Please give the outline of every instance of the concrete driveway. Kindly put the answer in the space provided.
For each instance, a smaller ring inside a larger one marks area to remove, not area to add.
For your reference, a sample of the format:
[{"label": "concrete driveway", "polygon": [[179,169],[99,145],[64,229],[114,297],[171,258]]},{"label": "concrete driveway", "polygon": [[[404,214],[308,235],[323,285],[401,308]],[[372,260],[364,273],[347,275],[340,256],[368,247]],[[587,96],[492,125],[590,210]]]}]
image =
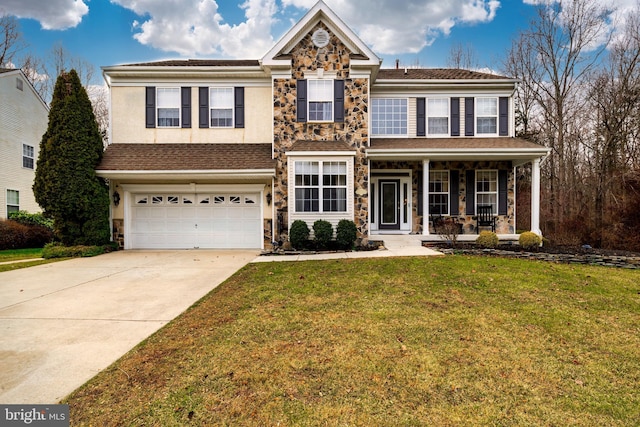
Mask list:
[{"label": "concrete driveway", "polygon": [[183,250],[179,251],[121,251],[90,258],[76,259],[18,270],[0,273],[0,404],[49,404],[56,403],[183,311],[257,256],[258,251]]}]

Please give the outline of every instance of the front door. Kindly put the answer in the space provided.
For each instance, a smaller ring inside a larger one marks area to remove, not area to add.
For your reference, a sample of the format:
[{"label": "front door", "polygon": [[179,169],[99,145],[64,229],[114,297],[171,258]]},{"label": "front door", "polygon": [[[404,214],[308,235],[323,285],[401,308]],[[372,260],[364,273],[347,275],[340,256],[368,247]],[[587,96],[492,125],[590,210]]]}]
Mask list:
[{"label": "front door", "polygon": [[400,230],[400,180],[379,180],[379,229],[390,230]]}]

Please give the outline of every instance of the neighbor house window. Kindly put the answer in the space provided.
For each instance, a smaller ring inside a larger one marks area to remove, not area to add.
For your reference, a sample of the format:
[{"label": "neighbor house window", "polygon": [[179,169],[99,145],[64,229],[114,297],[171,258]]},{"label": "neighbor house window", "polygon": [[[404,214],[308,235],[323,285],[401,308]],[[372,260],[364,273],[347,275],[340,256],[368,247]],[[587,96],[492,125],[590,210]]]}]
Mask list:
[{"label": "neighbor house window", "polygon": [[34,147],[30,145],[24,144],[23,145],[23,167],[26,168],[30,169],[34,169]]},{"label": "neighbor house window", "polygon": [[309,121],[333,121],[334,80],[308,80],[308,105]]},{"label": "neighbor house window", "polygon": [[295,212],[346,212],[347,208],[347,166],[346,162],[333,162],[297,161],[294,166],[295,172]]},{"label": "neighbor house window", "polygon": [[435,99],[428,99],[427,106],[427,130],[429,135],[449,135],[449,100],[445,98],[437,98]]},{"label": "neighbor house window", "polygon": [[498,98],[476,98],[476,128],[477,134],[497,135],[498,111]]},{"label": "neighbor house window", "polygon": [[180,127],[180,107],[181,99],[180,88],[157,88],[157,102],[156,106],[157,110],[157,127]]},{"label": "neighbor house window", "polygon": [[234,91],[232,87],[226,88],[210,88],[210,97],[209,101],[210,117],[210,127],[233,127],[234,121],[233,122],[234,100]]},{"label": "neighbor house window", "polygon": [[437,215],[449,215],[449,171],[444,170],[433,170],[429,172],[429,213]]},{"label": "neighbor house window", "polygon": [[476,171],[476,206],[492,206],[492,212],[497,215],[498,185],[498,172],[494,170],[492,171]]},{"label": "neighbor house window", "polygon": [[407,135],[407,99],[385,98],[372,98],[372,105],[371,113],[372,123],[372,135]]},{"label": "neighbor house window", "polygon": [[19,191],[15,190],[7,190],[6,196],[7,204],[7,216],[12,212],[16,212],[20,210],[19,199]]}]

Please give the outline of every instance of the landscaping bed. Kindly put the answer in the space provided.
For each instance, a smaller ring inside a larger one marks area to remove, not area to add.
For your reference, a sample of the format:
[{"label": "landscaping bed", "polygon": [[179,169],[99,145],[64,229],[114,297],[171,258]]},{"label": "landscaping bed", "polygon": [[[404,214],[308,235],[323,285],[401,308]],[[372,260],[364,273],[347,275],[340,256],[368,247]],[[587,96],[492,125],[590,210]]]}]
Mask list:
[{"label": "landscaping bed", "polygon": [[543,246],[534,251],[528,251],[516,244],[502,244],[493,249],[481,248],[473,243],[457,243],[454,248],[451,244],[443,243],[429,243],[424,246],[435,249],[446,254],[466,254],[500,256],[527,259],[534,259],[553,262],[594,265],[634,269],[640,269],[640,253],[623,250],[599,249],[583,246]]}]

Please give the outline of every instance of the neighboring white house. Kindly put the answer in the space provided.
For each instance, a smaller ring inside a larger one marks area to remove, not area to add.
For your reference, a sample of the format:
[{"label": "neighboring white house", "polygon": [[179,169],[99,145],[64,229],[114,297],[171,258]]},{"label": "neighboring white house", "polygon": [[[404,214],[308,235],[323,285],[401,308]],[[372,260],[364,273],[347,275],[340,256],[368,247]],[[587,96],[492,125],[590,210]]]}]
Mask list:
[{"label": "neighboring white house", "polygon": [[32,189],[39,150],[40,141],[47,128],[48,120],[48,107],[35,90],[21,70],[0,68],[0,219],[7,218],[9,212],[20,210],[31,212],[38,212],[42,210],[36,202]]}]

